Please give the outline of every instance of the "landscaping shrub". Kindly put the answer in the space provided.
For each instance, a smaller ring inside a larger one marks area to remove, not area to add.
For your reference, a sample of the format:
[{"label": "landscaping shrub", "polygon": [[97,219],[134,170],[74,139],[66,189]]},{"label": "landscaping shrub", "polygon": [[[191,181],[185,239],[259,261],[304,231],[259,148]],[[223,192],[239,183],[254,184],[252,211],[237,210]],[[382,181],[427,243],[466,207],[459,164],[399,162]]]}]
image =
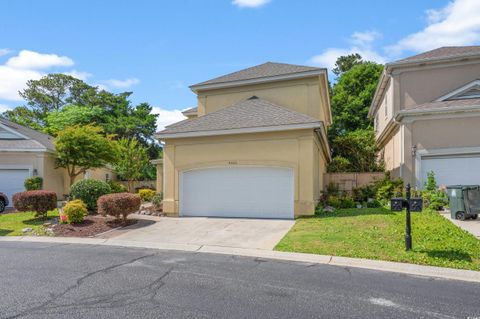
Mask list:
[{"label": "landscaping shrub", "polygon": [[111,189],[111,193],[120,193],[127,192],[127,187],[124,185],[120,183],[113,181],[109,181],[108,184],[109,185]]},{"label": "landscaping shrub", "polygon": [[36,177],[32,177],[25,179],[24,184],[24,186],[27,191],[36,190],[41,190],[42,188],[43,182],[43,178],[38,176],[34,176]]},{"label": "landscaping shrub", "polygon": [[79,181],[72,185],[71,190],[71,195],[72,199],[79,199],[83,201],[86,205],[89,211],[93,211],[96,209],[97,201],[100,196],[111,193],[111,189],[109,185],[102,181],[89,179]]},{"label": "landscaping shrub", "polygon": [[378,200],[374,199],[370,201],[367,201],[366,203],[366,207],[369,208],[378,208],[382,207],[381,203]]},{"label": "landscaping shrub", "polygon": [[161,206],[163,199],[163,193],[158,193],[154,195],[151,201],[155,208],[159,209]]},{"label": "landscaping shrub", "polygon": [[327,205],[333,207],[337,209],[349,208],[353,208],[357,207],[355,202],[351,197],[345,196],[344,197],[330,196],[327,201]]},{"label": "landscaping shrub", "polygon": [[57,203],[57,198],[56,193],[51,191],[37,190],[27,191],[14,194],[12,199],[15,209],[22,212],[30,211],[34,211],[36,213],[36,217],[46,217],[48,211],[56,209]]},{"label": "landscaping shrub", "polygon": [[153,190],[149,189],[140,189],[138,192],[140,196],[142,201],[146,202],[150,202],[152,199],[156,194],[157,193]]},{"label": "landscaping shrub", "polygon": [[435,173],[432,171],[427,172],[427,179],[422,195],[425,208],[429,208],[437,211],[448,205],[448,196],[444,190],[438,188],[435,177]]},{"label": "landscaping shrub", "polygon": [[84,221],[84,217],[88,214],[87,205],[86,207],[85,203],[80,200],[74,200],[68,202],[63,209],[63,213],[66,217],[66,222],[70,224],[75,223],[80,223]]},{"label": "landscaping shrub", "polygon": [[113,216],[118,219],[118,218],[122,217],[124,222],[129,214],[137,212],[140,208],[141,203],[141,199],[138,194],[124,193],[118,193],[114,194],[103,195],[99,198],[97,203],[98,209],[99,214],[104,215],[108,215]]},{"label": "landscaping shrub", "polygon": [[398,178],[399,179],[392,179],[390,173],[391,172],[386,172],[384,178],[378,181],[373,184],[376,189],[376,199],[383,205],[387,205],[392,197],[401,197],[403,193],[403,187],[404,183],[402,179]]},{"label": "landscaping shrub", "polygon": [[370,200],[368,199],[374,199],[376,194],[376,189],[374,184],[369,184],[360,187],[354,188],[352,191],[352,196],[355,201],[360,202],[366,202]]}]

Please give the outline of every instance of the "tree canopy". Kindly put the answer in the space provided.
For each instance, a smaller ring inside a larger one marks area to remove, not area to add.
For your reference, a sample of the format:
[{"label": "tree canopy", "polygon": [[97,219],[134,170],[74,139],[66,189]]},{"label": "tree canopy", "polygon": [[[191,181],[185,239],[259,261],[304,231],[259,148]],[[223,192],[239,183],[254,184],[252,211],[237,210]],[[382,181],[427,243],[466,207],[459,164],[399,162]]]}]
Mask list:
[{"label": "tree canopy", "polygon": [[137,138],[143,145],[152,144],[153,140],[152,136],[155,132],[157,115],[152,113],[152,107],[147,103],[143,103],[133,106],[129,99],[132,92],[125,92],[116,94],[91,86],[84,82],[71,76],[63,74],[49,74],[38,80],[32,80],[28,81],[25,89],[18,93],[25,99],[26,104],[4,113],[5,117],[20,124],[55,135],[59,129],[73,125],[80,125],[93,122],[102,128],[103,132],[109,135],[113,134],[115,139],[126,138]]},{"label": "tree canopy", "polygon": [[125,138],[118,141],[119,152],[117,160],[114,165],[115,170],[119,178],[128,181],[128,188],[131,193],[133,190],[133,182],[141,178],[148,166],[151,166],[146,149],[134,139],[125,139]]},{"label": "tree canopy", "polygon": [[333,159],[328,168],[329,172],[366,172],[383,170],[383,164],[377,161],[377,149],[371,119],[368,118],[368,112],[383,66],[373,62],[364,61],[360,55],[356,53],[337,58],[336,66],[333,71],[338,77],[332,88],[331,103],[333,122],[328,132],[330,145],[333,151]]}]

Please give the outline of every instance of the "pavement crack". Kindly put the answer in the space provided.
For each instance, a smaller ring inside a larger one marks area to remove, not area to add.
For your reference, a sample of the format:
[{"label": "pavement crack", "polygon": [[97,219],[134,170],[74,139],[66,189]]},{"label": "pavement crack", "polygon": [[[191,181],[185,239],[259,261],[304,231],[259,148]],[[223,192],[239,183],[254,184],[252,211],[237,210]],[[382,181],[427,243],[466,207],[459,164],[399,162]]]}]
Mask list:
[{"label": "pavement crack", "polygon": [[[79,288],[87,279],[100,273],[105,273],[119,267],[134,263],[134,262],[157,255],[156,253],[138,257],[125,262],[118,263],[113,265],[90,272],[81,277],[76,280],[75,284],[68,287],[63,291],[58,294],[49,293],[49,299],[37,306],[29,308],[13,316],[5,317],[5,319],[12,319],[21,317],[28,314],[36,313],[51,309],[54,309],[58,307],[55,303],[58,299],[64,296],[73,290]],[[61,307],[65,307],[65,305],[61,305]]]}]

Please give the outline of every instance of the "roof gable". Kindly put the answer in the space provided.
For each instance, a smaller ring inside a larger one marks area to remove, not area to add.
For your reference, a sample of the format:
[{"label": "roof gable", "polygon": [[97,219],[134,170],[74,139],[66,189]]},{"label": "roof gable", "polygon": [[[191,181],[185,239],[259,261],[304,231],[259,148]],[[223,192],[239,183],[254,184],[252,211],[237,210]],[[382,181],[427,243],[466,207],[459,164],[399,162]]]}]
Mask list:
[{"label": "roof gable", "polygon": [[443,101],[452,100],[469,99],[480,98],[480,80],[475,80],[473,81],[468,83],[436,99],[435,101]]},{"label": "roof gable", "polygon": [[0,122],[0,140],[11,140],[26,139],[26,137],[11,129],[4,125],[3,126]]}]

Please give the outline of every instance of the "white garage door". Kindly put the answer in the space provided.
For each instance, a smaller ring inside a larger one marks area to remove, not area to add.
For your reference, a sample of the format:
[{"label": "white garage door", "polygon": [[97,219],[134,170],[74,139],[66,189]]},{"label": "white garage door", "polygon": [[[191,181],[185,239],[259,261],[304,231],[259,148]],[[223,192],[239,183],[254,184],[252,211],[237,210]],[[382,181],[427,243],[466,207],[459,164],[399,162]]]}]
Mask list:
[{"label": "white garage door", "polygon": [[24,180],[30,176],[28,169],[0,169],[0,192],[3,192],[8,197],[9,201],[9,206],[12,206],[12,195],[18,192],[24,191]]},{"label": "white garage door", "polygon": [[422,158],[421,169],[422,178],[421,181],[423,186],[426,180],[427,172],[434,171],[438,185],[452,185],[459,184],[476,185],[480,184],[480,156],[446,156],[440,157]]},{"label": "white garage door", "polygon": [[180,179],[180,216],[200,216],[266,218],[293,219],[294,215],[293,211],[294,194],[294,183],[293,170],[288,168],[260,167],[230,167],[226,168],[213,168],[192,170],[183,172]]}]

